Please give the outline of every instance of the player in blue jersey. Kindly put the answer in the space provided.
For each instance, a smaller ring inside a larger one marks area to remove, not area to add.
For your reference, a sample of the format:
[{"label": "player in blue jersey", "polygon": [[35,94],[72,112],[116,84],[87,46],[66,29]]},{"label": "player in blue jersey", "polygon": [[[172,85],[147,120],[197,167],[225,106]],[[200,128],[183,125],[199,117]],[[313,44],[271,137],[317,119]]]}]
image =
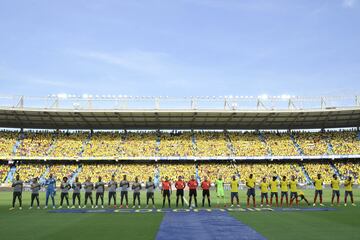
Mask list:
[{"label": "player in blue jersey", "polygon": [[50,174],[48,180],[47,178],[45,183],[46,187],[46,199],[45,208],[49,207],[48,206],[48,202],[50,196],[51,197],[53,208],[55,208],[55,201],[56,185],[56,181],[54,177],[53,179],[53,174]]}]

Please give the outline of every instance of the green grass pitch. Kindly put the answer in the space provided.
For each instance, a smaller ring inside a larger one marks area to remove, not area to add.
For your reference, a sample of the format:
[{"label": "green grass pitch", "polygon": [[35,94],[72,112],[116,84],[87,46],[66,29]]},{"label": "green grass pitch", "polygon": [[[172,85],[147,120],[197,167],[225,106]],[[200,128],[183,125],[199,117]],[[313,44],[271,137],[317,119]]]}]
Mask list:
[{"label": "green grass pitch", "polygon": [[[17,210],[9,211],[12,196],[11,192],[0,192],[0,240],[40,239],[75,239],[79,240],[86,239],[154,239],[163,217],[163,213],[107,213],[103,214],[97,213],[76,214],[62,213],[48,213],[47,210],[28,209],[30,202],[30,194],[26,192],[23,196],[23,210]],[[350,206],[344,207],[343,204],[334,211],[312,212],[230,212],[233,216],[256,230],[269,239],[360,239],[360,205],[354,207]],[[330,207],[330,190],[324,190],[324,198],[326,207]],[[306,190],[305,194],[309,201],[313,201],[313,190]],[[240,191],[241,206],[245,207],[245,191]],[[157,207],[161,207],[161,199],[160,194],[156,193],[155,198]],[[360,200],[360,190],[355,190],[355,201]],[[212,206],[216,205],[215,192],[212,192]],[[142,207],[145,207],[145,193],[141,194]],[[42,192],[40,198],[42,206],[45,196]],[[174,208],[175,194],[172,194],[172,204]],[[132,194],[129,194],[130,202],[132,202]],[[59,200],[59,194],[56,196],[57,204]],[[228,203],[230,195],[227,191]],[[105,194],[105,202],[107,202],[107,194]],[[259,202],[259,193],[256,198]],[[201,198],[198,193],[199,203]],[[343,195],[340,199],[343,203]],[[305,207],[304,202],[301,207]]]}]

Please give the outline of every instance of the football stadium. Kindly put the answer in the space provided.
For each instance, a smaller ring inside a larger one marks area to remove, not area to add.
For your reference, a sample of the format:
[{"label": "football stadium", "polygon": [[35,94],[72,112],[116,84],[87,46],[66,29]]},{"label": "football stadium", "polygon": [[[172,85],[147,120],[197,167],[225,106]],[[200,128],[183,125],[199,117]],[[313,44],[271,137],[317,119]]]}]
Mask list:
[{"label": "football stadium", "polygon": [[0,240],[184,240],[306,240],[360,239],[360,0],[307,0],[297,1],[275,0],[60,0],[0,0]]},{"label": "football stadium", "polygon": [[[316,239],[342,238],[355,238],[359,235],[358,218],[354,218],[360,211],[357,201],[360,197],[358,182],[360,167],[360,108],[358,98],[320,97],[313,108],[297,108],[306,104],[309,99],[296,97],[222,97],[212,98],[202,97],[185,99],[125,97],[61,96],[49,96],[44,98],[12,97],[1,97],[11,105],[0,109],[0,124],[5,128],[0,132],[1,154],[1,204],[2,232],[16,231],[16,238],[41,239],[45,236],[57,239],[70,237],[75,232],[66,230],[73,227],[81,233],[77,238],[84,239],[96,236],[109,239],[118,235],[131,239],[175,239],[192,238],[194,233],[200,239],[214,238],[237,239],[299,239],[305,231],[314,230],[307,236]],[[326,107],[335,100],[344,106]],[[168,108],[169,104],[180,103],[185,107]],[[268,109],[268,104],[276,102],[275,110]],[[284,231],[284,226],[291,227],[292,231]],[[36,101],[39,107],[28,106]],[[142,102],[143,109],[134,107]],[[247,110],[242,109],[243,103],[247,106]]]}]

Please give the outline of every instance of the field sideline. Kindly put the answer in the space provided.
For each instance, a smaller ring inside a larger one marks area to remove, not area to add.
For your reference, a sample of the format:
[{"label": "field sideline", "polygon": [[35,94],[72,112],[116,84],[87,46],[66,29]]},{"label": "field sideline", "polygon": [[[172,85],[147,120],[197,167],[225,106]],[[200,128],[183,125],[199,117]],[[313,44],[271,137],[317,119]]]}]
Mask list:
[{"label": "field sideline", "polygon": [[[102,214],[97,213],[77,214],[47,213],[47,210],[28,210],[30,202],[30,193],[25,192],[23,196],[23,211],[18,210],[8,211],[11,204],[12,192],[0,192],[0,231],[2,240],[23,239],[75,239],[79,240],[86,239],[154,239],[156,235],[164,213],[124,213]],[[310,212],[230,212],[231,215],[253,228],[268,239],[360,239],[360,206],[352,207],[353,206],[344,207],[342,203],[336,211]],[[330,190],[324,190],[324,202],[326,207],[330,207]],[[309,201],[313,201],[313,190],[305,190],[305,194]],[[155,196],[156,206],[161,207],[161,197],[158,191]],[[245,207],[245,191],[240,192],[241,207]],[[356,204],[360,199],[360,190],[354,190]],[[212,206],[216,207],[216,194],[212,191]],[[142,207],[145,207],[145,193],[141,194]],[[41,193],[40,199],[42,207],[45,199],[44,193]],[[175,207],[175,194],[172,194],[172,207]],[[200,207],[202,197],[198,192],[198,203]],[[229,191],[226,193],[229,206]],[[130,202],[132,202],[132,194],[129,194]],[[257,201],[259,202],[259,192],[257,192]],[[105,201],[107,204],[107,194],[105,194]],[[56,197],[58,203],[59,193]],[[343,195],[340,199],[343,203]],[[303,201],[301,206],[305,207]]]}]

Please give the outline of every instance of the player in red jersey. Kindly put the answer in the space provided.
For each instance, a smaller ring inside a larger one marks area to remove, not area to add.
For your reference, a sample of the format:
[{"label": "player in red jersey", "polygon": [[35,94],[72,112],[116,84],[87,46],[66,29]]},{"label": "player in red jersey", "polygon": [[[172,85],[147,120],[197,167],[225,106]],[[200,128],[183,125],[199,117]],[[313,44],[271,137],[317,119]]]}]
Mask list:
[{"label": "player in red jersey", "polygon": [[186,185],[184,181],[183,181],[181,176],[178,177],[178,182],[177,180],[175,184],[176,192],[176,207],[178,207],[179,198],[181,198],[182,207],[184,207],[184,189]]},{"label": "player in red jersey", "polygon": [[171,187],[171,182],[169,181],[167,175],[165,178],[165,181],[162,181],[162,187],[163,203],[162,208],[166,207],[165,206],[165,200],[167,196],[168,202],[169,209],[171,207],[170,202],[170,195],[172,190]]},{"label": "player in red jersey", "polygon": [[195,207],[197,207],[197,190],[198,184],[196,180],[195,179],[194,174],[193,176],[192,174],[191,179],[188,183],[189,191],[189,207],[191,207],[192,197],[194,197]]},{"label": "player in red jersey", "polygon": [[210,200],[210,189],[211,183],[208,179],[206,175],[204,178],[204,180],[201,184],[201,187],[203,190],[202,207],[204,207],[205,201],[205,197],[207,197],[208,202],[208,206],[211,207]]}]

